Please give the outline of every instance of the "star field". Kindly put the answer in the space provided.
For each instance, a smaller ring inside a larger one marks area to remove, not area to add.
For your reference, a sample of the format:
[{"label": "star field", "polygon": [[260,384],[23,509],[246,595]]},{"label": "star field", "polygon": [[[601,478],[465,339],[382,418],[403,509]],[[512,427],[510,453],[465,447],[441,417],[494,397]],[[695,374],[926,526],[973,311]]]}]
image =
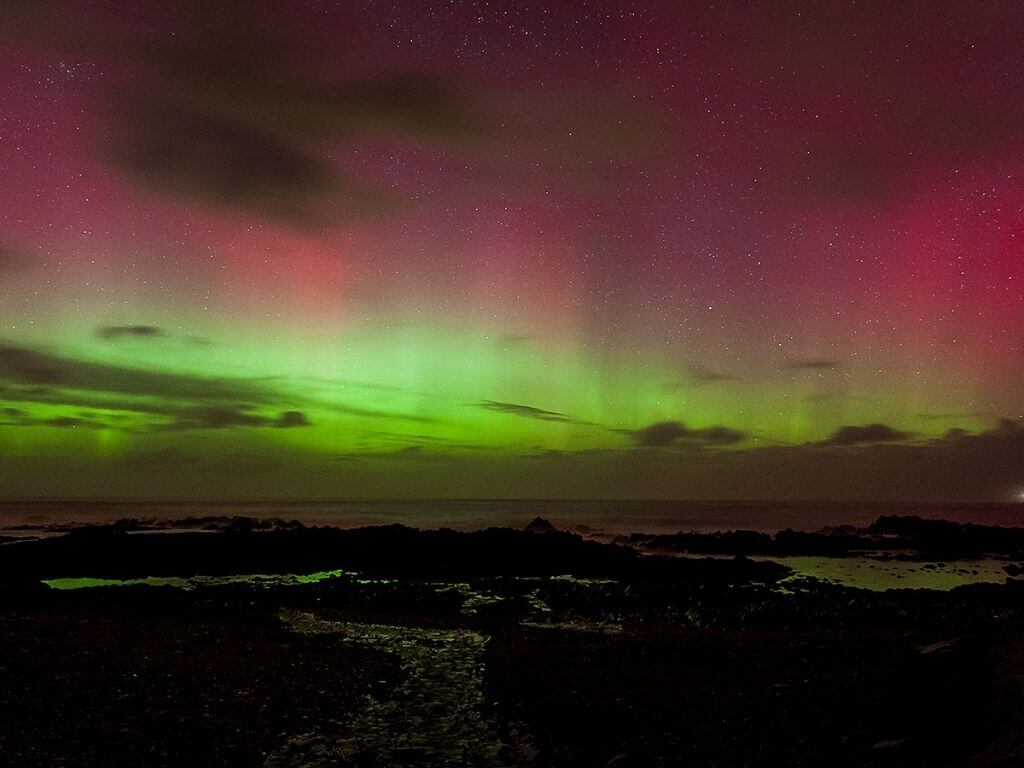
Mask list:
[{"label": "star field", "polygon": [[1024,69],[1018,61],[1024,13],[1016,3],[935,3],[923,8],[880,2],[795,3],[774,9],[659,2],[561,3],[187,3],[10,3],[0,9],[0,492],[5,495],[306,497],[457,496],[1015,499],[1023,486],[1024,425]]}]

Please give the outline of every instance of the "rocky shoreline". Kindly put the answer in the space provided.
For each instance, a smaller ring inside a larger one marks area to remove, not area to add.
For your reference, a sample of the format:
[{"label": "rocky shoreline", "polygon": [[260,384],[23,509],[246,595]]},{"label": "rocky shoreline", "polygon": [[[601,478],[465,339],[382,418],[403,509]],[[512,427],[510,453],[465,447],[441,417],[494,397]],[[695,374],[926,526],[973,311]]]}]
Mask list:
[{"label": "rocky shoreline", "polygon": [[[1024,586],[1015,580],[941,591],[898,589],[878,593],[794,576],[785,566],[738,557],[706,559],[657,555],[531,524],[529,530],[423,531],[395,526],[348,531],[229,522],[214,533],[187,531],[138,536],[128,524],[78,529],[66,535],[3,545],[0,579],[0,751],[19,765],[485,766],[1000,765],[1024,755]],[[64,578],[142,579],[148,576],[171,579],[88,589],[52,589],[41,581]],[[986,550],[997,540],[1011,557],[1012,535],[971,530],[958,552]],[[917,529],[903,540],[935,541]]]}]

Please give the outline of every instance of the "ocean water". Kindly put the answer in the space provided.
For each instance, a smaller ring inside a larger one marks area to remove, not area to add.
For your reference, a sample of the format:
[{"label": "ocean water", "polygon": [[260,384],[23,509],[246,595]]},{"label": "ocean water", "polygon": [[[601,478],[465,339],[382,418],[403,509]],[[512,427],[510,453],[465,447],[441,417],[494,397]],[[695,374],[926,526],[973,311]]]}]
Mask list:
[{"label": "ocean water", "polygon": [[845,524],[867,526],[881,515],[896,514],[1011,527],[1024,527],[1024,504],[838,504],[806,503],[580,500],[417,500],[411,501],[261,502],[128,502],[0,501],[0,530],[19,526],[37,529],[74,524],[111,522],[123,518],[174,520],[189,517],[222,516],[294,519],[308,525],[352,527],[398,523],[428,529],[448,527],[460,530],[473,530],[494,526],[523,527],[536,516],[544,517],[560,528],[574,530],[581,526],[611,534],[636,532],[661,533],[684,531],[708,532],[743,529],[772,532],[788,528],[809,531]]}]

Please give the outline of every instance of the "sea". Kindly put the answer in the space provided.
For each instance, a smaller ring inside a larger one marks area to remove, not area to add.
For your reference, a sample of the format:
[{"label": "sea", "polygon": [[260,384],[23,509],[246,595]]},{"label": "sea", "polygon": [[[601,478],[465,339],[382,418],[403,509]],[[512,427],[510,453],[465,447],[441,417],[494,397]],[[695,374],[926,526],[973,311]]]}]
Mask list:
[{"label": "sea", "polygon": [[291,502],[287,501],[50,501],[46,500],[0,501],[0,529],[42,529],[78,524],[101,524],[132,517],[142,520],[178,520],[189,517],[242,516],[263,519],[296,520],[304,524],[349,528],[373,525],[401,524],[425,529],[448,528],[467,531],[493,527],[522,527],[538,516],[564,530],[588,529],[609,534],[695,532],[710,532],[742,529],[772,533],[786,529],[813,531],[842,525],[867,526],[883,515],[915,515],[925,518],[1024,528],[1024,503],[898,504],[858,503],[631,500],[501,500],[400,500]]}]

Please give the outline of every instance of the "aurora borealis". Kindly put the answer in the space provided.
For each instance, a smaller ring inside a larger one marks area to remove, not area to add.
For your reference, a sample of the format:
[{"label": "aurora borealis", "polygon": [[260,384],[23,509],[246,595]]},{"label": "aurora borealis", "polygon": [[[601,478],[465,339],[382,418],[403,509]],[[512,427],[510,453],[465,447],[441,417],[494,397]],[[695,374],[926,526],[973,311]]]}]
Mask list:
[{"label": "aurora borealis", "polygon": [[1024,76],[1019,42],[1024,10],[1018,3],[793,3],[758,10],[737,2],[709,8],[686,3],[312,3],[4,2],[0,22],[0,494],[7,497],[290,498],[496,497],[1013,500],[1024,490]]}]

